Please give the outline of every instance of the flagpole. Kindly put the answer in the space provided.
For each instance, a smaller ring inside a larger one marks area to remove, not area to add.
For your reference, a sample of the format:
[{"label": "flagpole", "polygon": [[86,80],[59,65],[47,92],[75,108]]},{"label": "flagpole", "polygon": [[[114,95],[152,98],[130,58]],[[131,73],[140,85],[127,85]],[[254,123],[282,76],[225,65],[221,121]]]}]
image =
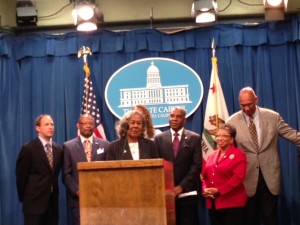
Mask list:
[{"label": "flagpole", "polygon": [[83,69],[85,72],[85,104],[86,102],[85,108],[85,112],[89,111],[88,110],[88,105],[89,87],[89,82],[90,70],[88,66],[87,60],[87,56],[90,55],[92,55],[92,53],[89,47],[82,46],[78,52],[78,58],[80,58],[82,54],[83,58],[83,60],[84,64]]},{"label": "flagpole", "polygon": [[[218,92],[217,85],[217,76],[218,72],[217,63],[217,58],[215,57],[216,47],[215,41],[213,37],[211,48],[212,48],[212,68],[214,72],[213,77],[214,75],[214,84],[215,92]],[[217,130],[219,128],[219,124],[218,105],[218,95],[217,93],[214,95],[215,101],[214,100],[215,106],[215,113],[216,117],[215,118],[216,126]]]}]

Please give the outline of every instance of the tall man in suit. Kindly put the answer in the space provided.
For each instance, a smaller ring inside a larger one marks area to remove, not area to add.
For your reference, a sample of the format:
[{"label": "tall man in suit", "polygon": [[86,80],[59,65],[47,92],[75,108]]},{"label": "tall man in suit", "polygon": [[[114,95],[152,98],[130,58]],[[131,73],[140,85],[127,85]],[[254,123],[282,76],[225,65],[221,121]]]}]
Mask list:
[{"label": "tall man in suit", "polygon": [[[174,176],[174,193],[176,197],[176,225],[199,225],[199,220],[197,208],[198,204],[198,196],[200,181],[200,177],[199,179],[202,164],[201,137],[197,134],[184,128],[186,120],[186,113],[184,109],[176,107],[170,112],[169,119],[169,124],[171,129],[155,136],[154,140],[158,148],[159,154],[160,157],[168,161],[173,162]],[[178,150],[174,152],[173,147],[173,143],[175,138],[174,134],[178,135],[179,141],[179,145]]]},{"label": "tall man in suit", "polygon": [[54,122],[50,115],[40,115],[35,122],[35,127],[38,137],[30,142],[23,145],[18,157],[16,167],[16,178],[18,194],[20,201],[23,202],[24,224],[27,225],[57,225],[59,213],[58,206],[58,197],[59,193],[58,182],[58,177],[63,161],[63,153],[62,149],[59,145],[52,141],[52,137],[54,133]]},{"label": "tall man in suit", "polygon": [[72,225],[80,225],[79,199],[79,181],[77,165],[78,162],[97,161],[101,161],[106,159],[107,150],[109,142],[93,136],[95,126],[94,119],[90,114],[84,114],[80,116],[77,125],[81,135],[77,137],[64,143],[63,147],[64,151],[63,178],[64,183],[67,189],[68,204],[71,210],[72,216]]},{"label": "tall man in suit", "polygon": [[[264,225],[278,225],[277,209],[278,201],[278,196],[280,192],[280,180],[281,176],[280,161],[278,147],[278,140],[279,136],[284,138],[300,147],[300,132],[290,127],[282,118],[278,113],[269,109],[257,107],[258,99],[253,89],[249,87],[244,87],[239,94],[239,102],[242,110],[229,117],[226,122],[237,129],[236,141],[238,148],[244,150],[246,154],[248,163],[246,177],[244,184],[248,195],[248,199],[246,209],[246,225],[260,225],[260,220],[262,220]],[[248,128],[251,122],[252,119],[256,129],[258,145],[257,148]]]}]

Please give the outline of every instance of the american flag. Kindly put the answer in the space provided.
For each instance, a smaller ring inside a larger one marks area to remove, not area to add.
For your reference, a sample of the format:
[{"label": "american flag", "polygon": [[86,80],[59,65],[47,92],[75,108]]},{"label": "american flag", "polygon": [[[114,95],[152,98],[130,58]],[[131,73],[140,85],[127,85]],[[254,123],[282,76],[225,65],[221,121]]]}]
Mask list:
[{"label": "american flag", "polygon": [[96,95],[95,97],[94,91],[93,84],[90,78],[92,76],[88,76],[85,78],[85,82],[84,89],[83,98],[81,110],[81,114],[89,114],[93,116],[95,121],[95,126],[94,135],[102,139],[105,139],[106,141],[106,136],[101,122],[101,118],[100,114],[99,109],[97,106]]}]

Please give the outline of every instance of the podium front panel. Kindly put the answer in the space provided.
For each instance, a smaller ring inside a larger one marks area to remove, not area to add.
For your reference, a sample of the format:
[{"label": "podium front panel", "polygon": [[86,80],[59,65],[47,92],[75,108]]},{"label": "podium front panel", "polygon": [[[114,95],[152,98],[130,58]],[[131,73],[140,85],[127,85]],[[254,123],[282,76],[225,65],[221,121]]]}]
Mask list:
[{"label": "podium front panel", "polygon": [[165,187],[163,160],[159,159],[150,160],[139,160],[135,161],[131,160],[95,162],[87,163],[78,163],[79,177],[80,209],[80,219],[81,225],[167,225],[166,210]]}]

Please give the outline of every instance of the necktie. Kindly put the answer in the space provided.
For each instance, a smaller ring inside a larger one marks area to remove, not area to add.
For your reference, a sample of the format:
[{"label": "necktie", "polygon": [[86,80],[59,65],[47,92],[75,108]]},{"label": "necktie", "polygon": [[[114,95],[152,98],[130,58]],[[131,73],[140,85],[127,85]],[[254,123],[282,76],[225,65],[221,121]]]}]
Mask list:
[{"label": "necktie", "polygon": [[53,155],[51,150],[51,146],[50,143],[48,143],[44,146],[46,146],[46,154],[51,168],[53,168]]},{"label": "necktie", "polygon": [[256,150],[258,150],[258,142],[257,131],[255,125],[253,121],[253,117],[251,117],[253,116],[249,117],[249,131],[252,139],[255,146]]},{"label": "necktie", "polygon": [[91,152],[91,145],[89,140],[87,138],[85,141],[85,150],[86,158],[88,162],[91,162],[92,155]]},{"label": "necktie", "polygon": [[173,148],[175,158],[176,157],[178,152],[179,144],[179,137],[178,139],[179,134],[177,133],[178,132],[174,133]]}]

